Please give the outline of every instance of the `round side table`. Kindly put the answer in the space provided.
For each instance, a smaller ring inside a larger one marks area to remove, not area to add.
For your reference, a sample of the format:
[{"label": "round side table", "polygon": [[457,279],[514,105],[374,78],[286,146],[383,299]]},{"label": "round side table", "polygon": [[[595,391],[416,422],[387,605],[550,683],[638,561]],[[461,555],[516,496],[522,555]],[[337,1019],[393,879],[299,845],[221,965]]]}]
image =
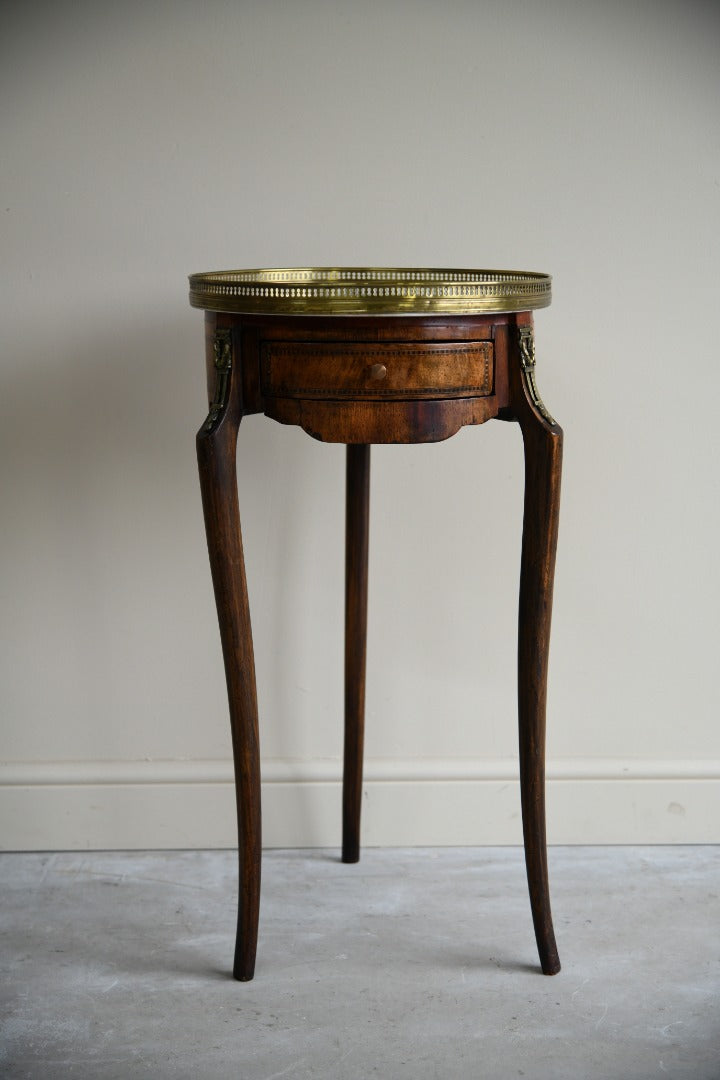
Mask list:
[{"label": "round side table", "polygon": [[525,445],[525,488],[519,607],[518,685],[521,804],[530,901],[542,971],[550,976],[561,969],[551,919],[546,853],[544,775],[547,670],[561,474],[563,432],[542,403],[536,384],[532,310],[549,305],[552,285],[547,274],[479,270],[372,268],[296,268],[201,273],[190,277],[190,304],[205,311],[209,412],[196,438],[205,524],[226,674],[233,745],[239,840],[239,900],[234,976],[249,981],[254,975],[259,909],[261,854],[260,766],[255,672],[236,483],[236,444],[241,417],[255,412],[301,428],[319,440],[347,444],[344,747],[342,860],[355,863],[359,858],[365,685],[370,444],[375,443],[417,443],[444,440],[463,427],[495,419],[518,421]]}]

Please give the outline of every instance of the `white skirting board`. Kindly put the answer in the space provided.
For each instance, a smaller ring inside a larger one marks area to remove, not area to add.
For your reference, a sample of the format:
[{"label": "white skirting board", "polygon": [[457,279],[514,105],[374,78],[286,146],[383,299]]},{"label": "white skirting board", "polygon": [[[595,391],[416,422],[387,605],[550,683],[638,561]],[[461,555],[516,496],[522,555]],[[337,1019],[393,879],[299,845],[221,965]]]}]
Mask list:
[{"label": "white skirting board", "polygon": [[[0,847],[4,850],[88,850],[226,848],[236,845],[235,805],[230,761],[136,761],[120,762],[13,763],[0,766]],[[548,842],[552,844],[613,844],[720,843],[720,761],[582,759],[547,762]],[[365,846],[500,845],[522,843],[517,764],[510,761],[430,760],[369,760],[365,768],[362,839]],[[341,830],[340,762],[272,760],[262,763],[263,844],[267,847],[338,847]]]}]

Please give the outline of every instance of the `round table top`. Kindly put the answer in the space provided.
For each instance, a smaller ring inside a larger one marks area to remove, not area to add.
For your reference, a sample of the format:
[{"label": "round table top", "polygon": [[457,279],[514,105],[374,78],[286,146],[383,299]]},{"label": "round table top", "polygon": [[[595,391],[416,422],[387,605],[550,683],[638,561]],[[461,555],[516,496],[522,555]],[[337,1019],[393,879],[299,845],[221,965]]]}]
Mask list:
[{"label": "round table top", "polygon": [[279,269],[254,269],[198,273],[190,276],[190,302],[192,306],[211,311],[259,314],[318,315],[466,315],[528,311],[548,306],[551,301],[551,276],[540,272],[455,269],[341,267],[306,267]]}]

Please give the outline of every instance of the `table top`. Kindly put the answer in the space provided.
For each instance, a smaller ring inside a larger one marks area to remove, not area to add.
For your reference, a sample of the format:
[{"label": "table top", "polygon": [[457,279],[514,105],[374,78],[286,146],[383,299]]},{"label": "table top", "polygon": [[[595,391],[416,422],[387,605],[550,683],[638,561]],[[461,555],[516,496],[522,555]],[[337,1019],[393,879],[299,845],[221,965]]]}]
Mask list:
[{"label": "table top", "polygon": [[190,276],[190,304],[208,311],[277,315],[470,315],[528,311],[548,306],[551,301],[551,278],[548,274],[529,271],[507,271],[471,269],[335,267],[306,267],[302,268],[253,269],[198,273]]}]

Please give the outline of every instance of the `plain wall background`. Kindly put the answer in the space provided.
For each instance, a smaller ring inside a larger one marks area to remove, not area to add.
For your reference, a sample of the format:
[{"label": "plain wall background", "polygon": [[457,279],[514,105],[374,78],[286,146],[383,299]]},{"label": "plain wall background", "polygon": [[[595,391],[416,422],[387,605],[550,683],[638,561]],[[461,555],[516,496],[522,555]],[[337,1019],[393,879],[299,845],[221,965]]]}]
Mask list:
[{"label": "plain wall background", "polygon": [[[235,842],[225,689],[196,480],[193,434],[205,416],[202,315],[187,306],[186,274],[200,270],[267,265],[404,265],[540,269],[554,274],[554,306],[536,315],[539,389],[567,436],[550,676],[548,755],[551,841],[720,841],[720,737],[718,688],[718,243],[720,220],[720,14],[713,3],[413,2],[409,1],[6,3],[0,10],[2,349],[0,407],[2,840],[5,847],[211,846]],[[365,837],[367,843],[493,843],[519,840],[515,712],[515,632],[523,483],[521,437],[515,425],[487,424],[436,446],[373,449]],[[256,648],[265,785],[265,838],[270,845],[338,843],[341,752],[344,450],[254,416],[240,432],[239,481]]]}]

